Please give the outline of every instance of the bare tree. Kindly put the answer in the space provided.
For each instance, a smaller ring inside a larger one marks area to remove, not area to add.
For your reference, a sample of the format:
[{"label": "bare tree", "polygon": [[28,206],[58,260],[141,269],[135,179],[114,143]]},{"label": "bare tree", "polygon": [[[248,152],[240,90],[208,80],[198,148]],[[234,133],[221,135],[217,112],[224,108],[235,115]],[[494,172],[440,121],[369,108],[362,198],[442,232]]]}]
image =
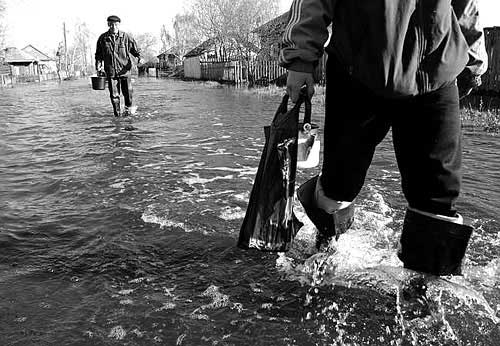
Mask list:
[{"label": "bare tree", "polygon": [[[60,42],[56,55],[58,58],[58,73],[60,76],[60,71],[66,70],[67,78],[74,78],[77,71],[84,76],[92,70],[91,46],[90,39],[91,34],[86,22],[76,23],[73,30],[68,32],[68,37],[69,39],[66,46]],[[63,69],[62,62],[63,58],[66,66]]]},{"label": "bare tree", "polygon": [[254,41],[252,31],[277,15],[279,8],[279,0],[213,0],[209,1],[203,0],[193,0],[193,5],[192,10],[200,35],[206,38],[213,38],[219,47],[218,52],[220,58],[229,59],[237,55],[242,56],[247,56],[252,48]]},{"label": "bare tree", "polygon": [[174,48],[177,55],[181,58],[190,50],[200,44],[202,40],[196,27],[196,20],[194,15],[190,13],[186,13],[184,14],[178,14],[175,16],[173,25],[174,31]]},{"label": "bare tree", "polygon": [[74,46],[73,48],[75,64],[79,65],[80,69],[84,75],[90,70],[92,70],[92,62],[90,46],[90,31],[86,23],[82,22],[75,26],[74,42]]},{"label": "bare tree", "polygon": [[4,0],[0,0],[0,49],[4,49],[5,39],[6,25],[4,24],[4,20],[3,20],[6,10],[6,4]]},{"label": "bare tree", "polygon": [[230,50],[231,27],[232,21],[231,17],[234,11],[234,5],[240,0],[215,0],[211,1],[197,0],[193,0],[193,13],[197,30],[199,31],[199,35],[207,39],[209,38],[213,39],[218,47],[216,50],[216,54],[218,58],[225,59],[227,58],[227,50]]},{"label": "bare tree", "polygon": [[165,25],[162,25],[161,32],[160,31],[161,47],[161,52],[164,52],[172,48],[174,44],[173,42],[173,38],[167,29]]},{"label": "bare tree", "polygon": [[133,35],[136,41],[138,47],[141,51],[141,58],[146,62],[151,61],[155,61],[157,54],[155,47],[157,46],[157,38],[151,33],[143,33],[141,34],[137,34]]},{"label": "bare tree", "polygon": [[57,58],[56,63],[56,69],[59,81],[60,80],[61,81],[63,77],[62,78],[61,72],[64,70],[63,65],[63,57],[65,53],[64,45],[63,42],[59,42],[57,50],[55,54],[56,58]]}]

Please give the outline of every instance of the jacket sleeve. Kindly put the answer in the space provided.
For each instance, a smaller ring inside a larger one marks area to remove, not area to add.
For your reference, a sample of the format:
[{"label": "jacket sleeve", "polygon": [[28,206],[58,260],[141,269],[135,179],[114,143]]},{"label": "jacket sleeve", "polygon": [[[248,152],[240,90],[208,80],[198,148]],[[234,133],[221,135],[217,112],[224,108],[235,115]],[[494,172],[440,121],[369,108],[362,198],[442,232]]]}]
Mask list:
[{"label": "jacket sleeve", "polygon": [[282,39],[282,46],[279,59],[280,65],[290,70],[305,72],[313,72],[315,66],[323,53],[324,45],[328,38],[328,27],[332,20],[334,8],[337,0],[294,0],[290,10],[287,24]]},{"label": "jacket sleeve", "polygon": [[128,39],[129,43],[128,48],[129,46],[129,51],[134,57],[139,58],[140,58],[141,54],[140,49],[139,49],[135,40],[132,36],[128,35]]},{"label": "jacket sleeve", "polygon": [[100,61],[104,60],[103,53],[103,47],[102,49],[103,43],[103,35],[102,35],[98,38],[97,42],[95,55],[95,59],[96,61]]},{"label": "jacket sleeve", "polygon": [[471,87],[478,87],[481,83],[480,76],[485,73],[488,67],[488,57],[485,46],[484,32],[479,19],[479,10],[478,6],[479,0],[453,0],[452,4],[455,14],[457,17],[463,34],[469,46],[469,60],[465,69],[459,78],[466,78],[471,85]]}]

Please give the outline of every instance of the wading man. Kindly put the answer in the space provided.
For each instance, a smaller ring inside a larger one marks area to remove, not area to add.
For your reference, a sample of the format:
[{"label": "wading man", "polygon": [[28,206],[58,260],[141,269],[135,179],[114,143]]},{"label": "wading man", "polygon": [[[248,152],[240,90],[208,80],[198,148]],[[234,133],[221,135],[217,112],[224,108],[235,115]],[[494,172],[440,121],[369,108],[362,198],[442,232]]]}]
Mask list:
[{"label": "wading man", "polygon": [[472,230],[454,208],[461,186],[461,125],[459,113],[459,99],[481,83],[480,76],[488,69],[483,30],[478,23],[478,0],[294,0],[283,39],[284,46],[280,55],[280,63],[288,69],[287,91],[295,103],[302,86],[306,85],[310,98],[313,93],[313,71],[323,53],[323,47],[329,36],[327,28],[332,23],[332,34],[327,48],[326,97],[324,135],[324,159],[321,173],[298,188],[298,197],[309,217],[318,229],[317,244],[318,249],[326,247],[332,238],[346,231],[353,222],[353,201],[362,187],[376,147],[391,129],[396,158],[402,179],[402,189],[408,204],[400,241],[401,246],[398,255],[406,268],[438,275],[457,275],[461,273],[461,265]]},{"label": "wading man", "polygon": [[95,57],[95,66],[98,74],[104,72],[107,78],[109,91],[115,117],[121,115],[120,98],[120,94],[123,94],[125,106],[124,115],[135,114],[137,107],[133,105],[132,90],[132,86],[130,76],[130,71],[132,67],[131,55],[138,58],[138,65],[141,61],[140,52],[135,41],[131,36],[124,32],[119,30],[120,18],[114,15],[107,18],[107,22],[109,29],[106,33],[101,34],[97,42]]}]

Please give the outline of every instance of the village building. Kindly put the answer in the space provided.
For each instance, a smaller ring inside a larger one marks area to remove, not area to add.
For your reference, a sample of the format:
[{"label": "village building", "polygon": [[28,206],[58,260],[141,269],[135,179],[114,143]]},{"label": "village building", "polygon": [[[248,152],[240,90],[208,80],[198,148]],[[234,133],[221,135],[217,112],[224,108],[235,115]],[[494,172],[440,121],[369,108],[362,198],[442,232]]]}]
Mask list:
[{"label": "village building", "polygon": [[166,69],[170,68],[174,68],[182,64],[182,60],[181,59],[172,49],[169,50],[162,53],[157,56],[158,60],[158,67]]},{"label": "village building", "polygon": [[0,50],[0,86],[13,83],[12,82],[11,71],[11,66],[5,62],[5,52],[4,50]]},{"label": "village building", "polygon": [[241,42],[237,43],[233,41],[228,42],[225,46],[217,43],[213,38],[205,41],[187,53],[184,57],[183,65],[185,78],[190,79],[197,79],[233,83],[246,83],[248,80],[248,75],[249,67],[255,59],[258,53],[259,48],[251,42]]},{"label": "village building", "polygon": [[46,54],[37,49],[31,45],[29,45],[22,49],[19,49],[15,47],[10,47],[6,48],[1,51],[0,74],[2,77],[0,80],[1,84],[39,81],[57,78],[56,69],[56,62]]},{"label": "village building", "polygon": [[37,60],[40,71],[43,76],[48,76],[52,75],[55,78],[57,71],[56,59],[52,58],[38,49],[32,45],[28,45],[22,49],[22,51],[32,56]]},{"label": "village building", "polygon": [[4,61],[10,66],[11,70],[11,76],[19,82],[34,81],[39,74],[38,63],[35,57],[15,47],[9,47],[4,49]]},{"label": "village building", "polygon": [[485,37],[486,50],[488,54],[488,69],[486,73],[482,76],[482,84],[480,88],[480,93],[500,95],[500,27],[489,27],[484,29]]},{"label": "village building", "polygon": [[[155,68],[157,67],[157,63],[158,62],[149,60],[139,65],[137,65],[137,68],[138,76],[146,76],[155,75]],[[158,76],[157,73],[156,76]]]},{"label": "village building", "polygon": [[286,26],[288,20],[289,12],[286,12],[281,15],[267,22],[259,27],[252,32],[258,36],[259,43],[260,47],[258,57],[258,59],[265,60],[271,59],[272,60],[277,60],[279,56],[279,53],[282,47],[282,39]]},{"label": "village building", "polygon": [[215,61],[217,60],[216,48],[214,39],[208,39],[200,44],[184,55],[184,59],[183,63],[184,69],[184,77],[190,79],[202,79],[202,71],[201,66],[202,62]]},{"label": "village building", "polygon": [[182,60],[174,51],[174,49],[170,49],[164,52],[163,52],[157,56],[158,62],[152,67],[156,67],[156,73],[157,77],[163,75],[169,76],[171,75],[175,75],[182,65],[183,65]]}]

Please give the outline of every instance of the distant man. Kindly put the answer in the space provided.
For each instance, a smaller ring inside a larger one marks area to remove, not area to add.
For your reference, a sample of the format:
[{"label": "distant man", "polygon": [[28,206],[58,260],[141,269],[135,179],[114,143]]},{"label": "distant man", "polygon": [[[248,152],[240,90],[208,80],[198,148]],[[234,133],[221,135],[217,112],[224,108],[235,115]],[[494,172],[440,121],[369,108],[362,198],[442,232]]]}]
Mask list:
[{"label": "distant man", "polygon": [[141,59],[140,52],[134,39],[126,33],[119,30],[119,24],[122,22],[118,16],[112,15],[107,18],[107,22],[109,29],[106,33],[101,34],[97,42],[95,57],[95,66],[98,73],[102,73],[103,67],[108,81],[108,87],[115,117],[121,115],[120,102],[120,94],[123,94],[125,105],[125,110],[124,115],[135,114],[137,107],[133,105],[132,90],[132,86],[130,78],[130,71],[132,67],[131,55],[138,59],[137,63],[140,64]]}]

